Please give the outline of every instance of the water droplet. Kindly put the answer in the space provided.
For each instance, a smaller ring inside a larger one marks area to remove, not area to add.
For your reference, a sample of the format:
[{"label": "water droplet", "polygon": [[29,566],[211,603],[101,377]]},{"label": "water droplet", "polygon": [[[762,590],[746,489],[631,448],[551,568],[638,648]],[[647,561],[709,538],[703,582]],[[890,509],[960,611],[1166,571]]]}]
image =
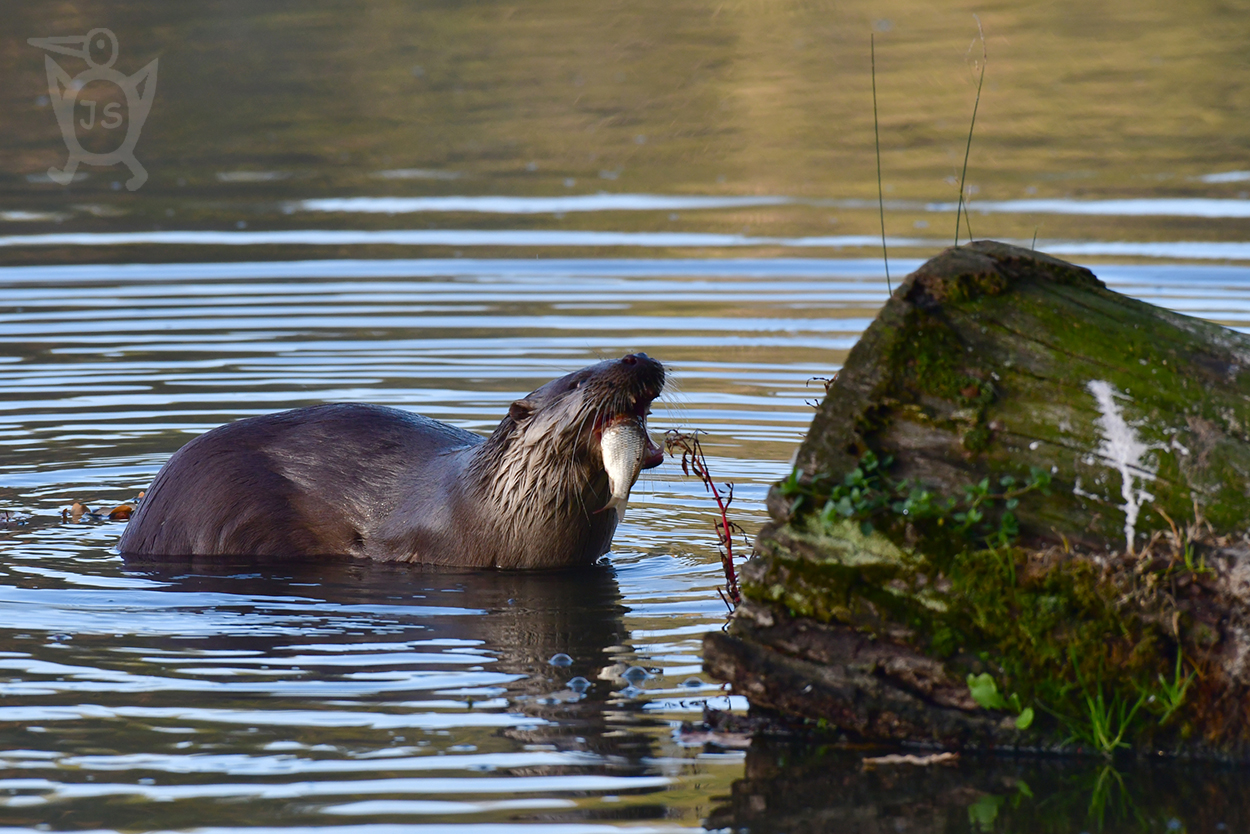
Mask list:
[{"label": "water droplet", "polygon": [[632,683],[636,683],[640,681],[645,680],[650,676],[646,670],[638,666],[631,666],[621,674],[622,678]]}]

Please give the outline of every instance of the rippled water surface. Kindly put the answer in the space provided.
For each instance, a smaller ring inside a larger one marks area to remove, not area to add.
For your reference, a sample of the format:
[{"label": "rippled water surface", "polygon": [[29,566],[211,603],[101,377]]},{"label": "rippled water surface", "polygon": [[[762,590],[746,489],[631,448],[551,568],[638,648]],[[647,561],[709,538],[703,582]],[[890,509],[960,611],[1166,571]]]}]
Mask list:
[{"label": "rippled water surface", "polygon": [[[327,400],[365,400],[414,410],[478,431],[490,430],[513,400],[557,374],[626,350],[644,350],[671,365],[675,387],[652,417],[652,430],[703,428],[711,469],[735,485],[735,519],[751,533],[760,526],[766,485],[784,475],[820,387],[811,379],[832,374],[886,295],[880,263],[849,260],[464,259],[452,260],[342,260],[15,267],[0,269],[5,364],[0,367],[0,500],[19,519],[1,530],[0,727],[3,737],[0,819],[8,824],[125,830],[377,825],[485,825],[489,831],[552,824],[573,832],[645,823],[644,830],[741,825],[756,830],[769,818],[749,796],[807,789],[806,802],[845,814],[849,795],[829,794],[824,781],[758,778],[777,766],[765,749],[743,783],[744,754],[678,733],[682,721],[698,721],[703,705],[743,707],[700,673],[700,636],[724,623],[710,500],[671,460],[638,486],[609,560],[593,570],[552,574],[457,574],[366,564],[299,566],[124,563],[113,551],[124,522],[60,516],[76,500],[102,512],[138,493],[174,449],[208,427],[249,415]],[[1117,289],[1193,314],[1250,329],[1250,271],[1240,267],[1104,265],[1099,272]],[[973,771],[985,796],[1019,797],[1017,783],[1049,778],[996,765]],[[900,794],[916,801],[934,786],[922,778]],[[854,756],[818,766],[840,768],[857,780]],[[867,808],[883,799],[861,784]]]},{"label": "rippled water surface", "polygon": [[[127,564],[114,551],[124,524],[106,514],[141,491],[171,453],[200,432],[237,418],[326,401],[367,401],[406,409],[487,433],[519,395],[589,362],[642,350],[670,366],[672,385],[650,420],[653,431],[701,429],[714,477],[735,484],[732,517],[750,537],[764,521],[763,499],[807,429],[814,401],[887,296],[881,217],[894,281],[951,242],[981,53],[978,11],[990,61],[963,193],[972,203],[962,234],[1010,240],[1090,265],[1113,289],[1250,332],[1249,9],[1148,2],[978,8],[948,3],[539,2],[523,4],[79,2],[6,4],[0,29],[0,525],[0,828],[20,831],[389,832],[918,831],[1250,830],[1250,779],[1241,770],[975,758],[943,769],[865,772],[857,749],[805,750],[680,732],[709,705],[742,711],[746,702],[701,673],[701,636],[726,622],[710,498],[672,459],[639,482],[609,558],[592,570],[553,574],[458,574],[379,565]],[[68,186],[52,179],[74,142],[101,153],[118,138],[83,108],[134,102],[84,73],[84,58],[28,42],[112,30],[124,76],[158,60],[155,98],[134,150],[149,179],[131,192],[125,167],[82,165]],[[73,136],[64,135],[48,83],[49,59],[77,84]],[[878,206],[868,34],[876,35],[884,202]],[[76,501],[96,512],[62,516]]]},{"label": "rippled water surface", "polygon": [[626,349],[645,351],[671,364],[677,388],[653,414],[652,429],[702,427],[713,472],[736,485],[736,519],[747,529],[758,527],[765,484],[780,477],[810,414],[808,377],[830,373],[885,296],[875,263],[818,261],[464,261],[339,261],[7,268],[0,283],[11,302],[0,329],[8,357],[0,378],[4,506],[30,520],[3,533],[4,695],[0,716],[10,738],[0,804],[7,821],[119,827],[400,821],[650,820],[664,826],[697,826],[742,770],[742,754],[684,744],[673,735],[681,720],[698,719],[705,700],[729,701],[700,670],[700,635],[725,622],[709,500],[671,461],[638,486],[609,564],[570,574],[448,574],[360,563],[302,568],[192,565],[126,565],[112,551],[124,522],[62,522],[58,513],[75,499],[103,511],[142,490],[168,454],[200,430],[244,416],[324,400],[365,400],[407,408],[476,430],[490,430],[512,401],[553,376]]}]

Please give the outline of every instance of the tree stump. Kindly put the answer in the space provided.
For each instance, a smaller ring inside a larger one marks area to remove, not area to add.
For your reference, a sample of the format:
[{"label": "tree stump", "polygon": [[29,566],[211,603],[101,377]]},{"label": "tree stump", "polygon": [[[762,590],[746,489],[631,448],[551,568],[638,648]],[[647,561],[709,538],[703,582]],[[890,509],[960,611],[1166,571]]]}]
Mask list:
[{"label": "tree stump", "polygon": [[1243,760],[1250,749],[1250,539],[1250,337],[1111,292],[1088,269],[1001,243],[979,242],[947,250],[906,278],[856,345],[820,405],[791,475],[768,494],[770,518],[743,573],[743,601],[726,632],[707,636],[704,666],[760,708],[866,739],[928,742],[957,747],[1021,747],[1111,753],[1127,750]]}]

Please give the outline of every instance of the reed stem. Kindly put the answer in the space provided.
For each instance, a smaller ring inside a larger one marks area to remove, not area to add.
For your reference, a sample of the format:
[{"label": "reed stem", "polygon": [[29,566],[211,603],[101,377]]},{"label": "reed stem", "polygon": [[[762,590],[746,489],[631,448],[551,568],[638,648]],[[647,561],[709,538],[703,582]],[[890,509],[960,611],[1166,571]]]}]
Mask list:
[{"label": "reed stem", "polygon": [[981,21],[974,15],[978,25],[978,31],[983,53],[978,81],[975,101],[965,151],[965,156],[959,184],[959,197],[957,208],[956,230],[955,234],[954,245],[958,246],[960,229],[961,213],[966,224],[967,222],[969,241],[972,237],[972,232],[965,211],[963,213],[966,176],[971,144],[980,100],[988,56]]},{"label": "reed stem", "polygon": [[890,278],[884,216],[884,207],[881,165],[877,95],[875,77],[875,35],[870,33],[870,45],[874,124],[874,137],[875,141],[880,222],[884,265],[888,292],[892,296],[892,287]]}]

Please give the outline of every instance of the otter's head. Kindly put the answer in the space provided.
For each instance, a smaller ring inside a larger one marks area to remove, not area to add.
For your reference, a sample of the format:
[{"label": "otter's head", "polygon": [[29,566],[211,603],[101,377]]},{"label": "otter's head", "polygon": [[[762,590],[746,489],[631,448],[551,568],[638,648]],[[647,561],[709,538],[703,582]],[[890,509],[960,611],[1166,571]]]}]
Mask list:
[{"label": "otter's head", "polygon": [[[587,495],[607,489],[600,440],[603,428],[623,419],[635,419],[645,427],[651,404],[661,392],[666,377],[663,365],[642,352],[589,366],[548,383],[514,403],[483,449],[484,457],[493,458],[495,475],[508,472],[509,488],[541,493],[550,498],[562,495],[584,503]],[[649,440],[642,467],[650,469],[663,461],[663,451]]]}]

